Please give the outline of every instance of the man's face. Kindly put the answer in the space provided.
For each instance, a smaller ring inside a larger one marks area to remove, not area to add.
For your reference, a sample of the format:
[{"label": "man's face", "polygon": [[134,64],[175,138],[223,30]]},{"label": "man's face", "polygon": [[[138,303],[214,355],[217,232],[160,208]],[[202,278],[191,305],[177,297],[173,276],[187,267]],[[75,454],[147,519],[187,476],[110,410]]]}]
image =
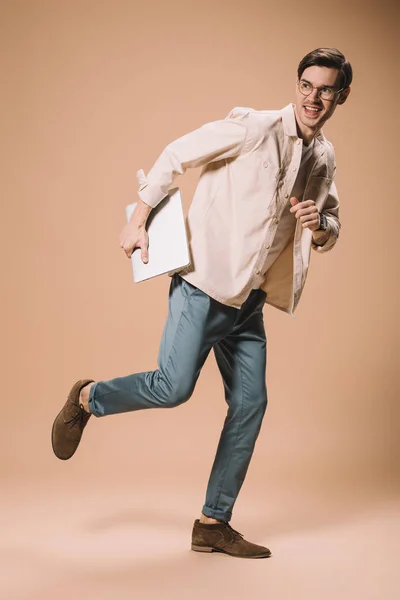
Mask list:
[{"label": "man's face", "polygon": [[317,88],[339,90],[340,73],[338,69],[320,66],[311,66],[304,70],[301,77],[300,82],[307,83],[306,87],[312,90],[310,94],[306,96],[301,93],[299,89],[299,85],[296,85],[296,95],[295,112],[299,128],[302,133],[316,133],[333,114],[338,103],[343,103],[349,93],[349,89],[333,96],[333,100],[326,100],[321,97]]}]

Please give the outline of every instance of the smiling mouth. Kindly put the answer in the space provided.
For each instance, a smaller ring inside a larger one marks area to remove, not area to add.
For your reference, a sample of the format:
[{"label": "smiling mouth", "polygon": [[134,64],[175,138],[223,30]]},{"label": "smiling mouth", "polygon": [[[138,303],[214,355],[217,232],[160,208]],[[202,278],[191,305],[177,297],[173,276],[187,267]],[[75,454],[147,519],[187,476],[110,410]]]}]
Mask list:
[{"label": "smiling mouth", "polygon": [[308,105],[303,105],[304,110],[307,116],[314,117],[318,116],[322,109],[321,107],[310,106]]}]

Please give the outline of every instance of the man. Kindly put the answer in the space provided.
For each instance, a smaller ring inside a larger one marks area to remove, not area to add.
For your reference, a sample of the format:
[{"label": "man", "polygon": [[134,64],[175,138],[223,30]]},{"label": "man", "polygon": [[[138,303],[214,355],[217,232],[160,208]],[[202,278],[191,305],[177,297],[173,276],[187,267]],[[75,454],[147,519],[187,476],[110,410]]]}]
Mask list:
[{"label": "man", "polygon": [[266,343],[262,309],[266,302],[292,315],[297,305],[307,276],[311,249],[325,253],[336,244],[340,228],[337,191],[333,181],[336,169],[333,147],[323,136],[321,128],[350,93],[352,67],[343,55],[335,48],[321,48],[310,53],[299,63],[295,102],[281,110],[263,111],[236,107],[226,119],[207,124],[167,145],[147,176],[139,170],[139,202],[130,220],[121,233],[120,244],[128,257],[139,247],[143,262],[148,262],[148,238],[144,224],[151,211],[168,193],[176,176],[191,167],[204,166],[187,219],[192,264],[172,276],[169,297],[169,311],[161,342],[157,370],[116,378],[110,381],[79,380],[72,388],[65,404],[54,423],[52,433],[53,450],[59,459],[69,459],[75,451],[91,414],[99,416],[149,408],[177,406],[191,397],[201,369],[212,347],[223,379],[228,410],[212,470],[200,519],[195,520],[192,535],[192,549],[198,551],[220,551],[239,557],[255,558],[271,556],[267,548],[248,542],[229,525],[233,507],[245,477],[267,405],[265,376],[266,364]]}]

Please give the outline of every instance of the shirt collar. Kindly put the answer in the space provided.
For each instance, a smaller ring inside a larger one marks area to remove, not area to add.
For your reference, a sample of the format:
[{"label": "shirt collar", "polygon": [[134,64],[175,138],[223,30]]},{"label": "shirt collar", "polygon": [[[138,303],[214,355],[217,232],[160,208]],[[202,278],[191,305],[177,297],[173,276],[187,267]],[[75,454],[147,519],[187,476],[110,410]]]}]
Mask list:
[{"label": "shirt collar", "polygon": [[298,137],[297,130],[296,121],[294,111],[294,104],[289,104],[281,110],[282,116],[283,126],[285,135],[291,136]]}]

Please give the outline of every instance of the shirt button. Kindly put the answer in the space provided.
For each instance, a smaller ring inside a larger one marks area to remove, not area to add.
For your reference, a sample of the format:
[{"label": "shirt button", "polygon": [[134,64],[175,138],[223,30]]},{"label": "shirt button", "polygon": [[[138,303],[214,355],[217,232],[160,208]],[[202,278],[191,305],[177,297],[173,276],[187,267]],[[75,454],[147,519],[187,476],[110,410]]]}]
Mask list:
[{"label": "shirt button", "polygon": [[292,170],[294,173],[296,171],[296,167],[293,167]]},{"label": "shirt button", "polygon": [[287,192],[285,195],[286,200],[288,197],[289,199],[289,195]]},{"label": "shirt button", "polygon": [[276,216],[273,220],[276,225],[279,221],[279,218],[277,217]]},{"label": "shirt button", "polygon": [[266,168],[268,167],[268,164],[265,160],[263,163],[263,167]]},{"label": "shirt button", "polygon": [[297,143],[298,146],[301,142],[299,138],[296,143]]},{"label": "shirt button", "polygon": [[264,247],[265,249],[269,249],[270,248],[270,244],[265,244]]},{"label": "shirt button", "polygon": [[255,273],[257,275],[261,274],[260,273],[260,270],[256,270]]}]

